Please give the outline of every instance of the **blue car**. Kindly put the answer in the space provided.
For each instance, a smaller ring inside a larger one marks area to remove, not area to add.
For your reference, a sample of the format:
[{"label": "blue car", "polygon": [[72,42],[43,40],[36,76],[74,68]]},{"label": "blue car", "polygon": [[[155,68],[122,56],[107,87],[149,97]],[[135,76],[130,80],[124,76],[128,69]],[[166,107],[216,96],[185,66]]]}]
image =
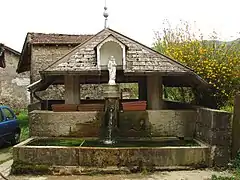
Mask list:
[{"label": "blue car", "polygon": [[17,118],[15,114],[9,107],[5,106],[0,106],[0,146],[2,146],[4,144],[9,144],[14,145],[20,142],[20,138],[21,130],[18,123]]}]

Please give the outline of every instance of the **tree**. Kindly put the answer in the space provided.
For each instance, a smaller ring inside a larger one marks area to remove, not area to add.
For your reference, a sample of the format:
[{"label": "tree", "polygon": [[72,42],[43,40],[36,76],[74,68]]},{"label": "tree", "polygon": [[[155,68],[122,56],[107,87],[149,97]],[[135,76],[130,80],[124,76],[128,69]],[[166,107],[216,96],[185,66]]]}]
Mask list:
[{"label": "tree", "polygon": [[[217,33],[215,32],[210,36],[210,40],[204,40],[202,35],[199,30],[198,32],[192,30],[189,23],[181,21],[181,27],[178,26],[174,28],[171,28],[170,24],[167,22],[168,27],[163,29],[163,31],[156,32],[156,40],[154,44],[154,49],[186,65],[192,69],[200,76],[209,83],[210,87],[210,91],[207,97],[213,98],[218,108],[222,106],[232,98],[235,92],[239,89],[240,79],[240,39],[232,42],[222,42],[218,40]],[[202,96],[206,97],[206,93]]]}]

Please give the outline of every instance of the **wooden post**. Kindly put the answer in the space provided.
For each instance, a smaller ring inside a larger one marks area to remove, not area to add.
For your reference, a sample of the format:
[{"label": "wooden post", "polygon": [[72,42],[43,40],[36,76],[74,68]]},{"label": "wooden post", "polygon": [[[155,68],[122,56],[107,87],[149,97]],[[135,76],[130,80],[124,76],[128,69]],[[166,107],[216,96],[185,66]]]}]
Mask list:
[{"label": "wooden post", "polygon": [[79,77],[77,76],[72,76],[68,75],[70,76],[65,76],[65,104],[80,104],[80,90]]},{"label": "wooden post", "polygon": [[148,109],[151,110],[159,110],[163,108],[163,96],[162,77],[158,75],[153,75],[151,76],[147,76],[147,97]]},{"label": "wooden post", "polygon": [[140,78],[138,81],[138,96],[139,100],[147,101],[147,90],[146,86],[147,88],[146,77],[142,77],[144,78]]},{"label": "wooden post", "polygon": [[240,92],[236,94],[234,101],[234,112],[233,116],[232,133],[232,158],[234,159],[236,157],[237,153],[240,149]]}]

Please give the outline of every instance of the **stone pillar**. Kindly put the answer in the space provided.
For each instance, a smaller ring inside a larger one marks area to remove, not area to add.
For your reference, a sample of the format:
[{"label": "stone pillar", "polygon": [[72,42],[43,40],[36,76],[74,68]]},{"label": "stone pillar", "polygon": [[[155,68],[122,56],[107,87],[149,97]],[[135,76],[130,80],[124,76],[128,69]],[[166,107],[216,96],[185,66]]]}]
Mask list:
[{"label": "stone pillar", "polygon": [[138,91],[139,97],[138,95],[139,100],[147,101],[147,90],[146,86],[147,88],[146,78],[145,77],[138,80]]},{"label": "stone pillar", "polygon": [[240,92],[236,94],[234,104],[234,112],[233,117],[232,134],[232,158],[234,159],[236,157],[237,153],[240,149],[240,143],[239,139],[240,135]]},{"label": "stone pillar", "polygon": [[150,75],[152,76],[147,76],[147,101],[148,109],[151,110],[159,110],[163,108],[163,96],[162,77],[159,75]]},{"label": "stone pillar", "polygon": [[80,89],[79,76],[66,75],[64,80],[65,86],[65,104],[80,104]]}]

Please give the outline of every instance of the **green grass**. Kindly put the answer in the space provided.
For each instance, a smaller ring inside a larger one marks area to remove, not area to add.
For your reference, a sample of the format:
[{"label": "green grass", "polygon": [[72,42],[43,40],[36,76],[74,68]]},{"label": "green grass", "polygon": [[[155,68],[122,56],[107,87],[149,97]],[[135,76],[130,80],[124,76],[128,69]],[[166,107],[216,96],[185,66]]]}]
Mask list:
[{"label": "green grass", "polygon": [[23,141],[26,140],[29,136],[29,126],[28,128],[29,122],[28,114],[27,110],[20,110],[19,109],[18,114],[17,116],[18,120],[21,130],[21,139],[19,140]]},{"label": "green grass", "polygon": [[239,150],[236,157],[232,162],[232,166],[230,170],[232,171],[233,175],[234,176],[229,177],[219,176],[213,175],[211,178],[211,180],[240,180],[240,152]]}]

